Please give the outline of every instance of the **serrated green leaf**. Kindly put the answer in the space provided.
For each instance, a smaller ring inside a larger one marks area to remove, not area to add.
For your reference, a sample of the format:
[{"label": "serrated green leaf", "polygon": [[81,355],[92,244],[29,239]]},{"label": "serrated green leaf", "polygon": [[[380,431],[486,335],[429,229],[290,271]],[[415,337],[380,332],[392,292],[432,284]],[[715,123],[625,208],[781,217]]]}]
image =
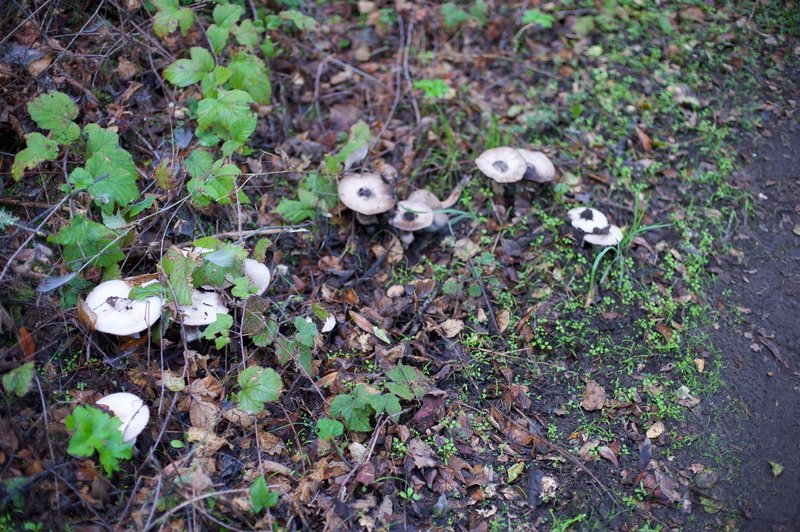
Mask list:
[{"label": "serrated green leaf", "polygon": [[[232,139],[231,127],[237,120],[244,119],[254,116],[249,107],[253,100],[249,93],[241,90],[231,90],[229,91],[220,91],[216,97],[212,98],[208,97],[203,99],[198,103],[197,116],[198,127],[196,134],[200,140],[214,143],[219,142],[220,138]],[[206,139],[203,136],[206,131],[214,135]]]},{"label": "serrated green leaf", "polygon": [[344,430],[344,426],[340,422],[324,416],[317,421],[317,434],[320,439],[332,441],[343,434]]},{"label": "serrated green leaf", "polygon": [[201,208],[209,205],[214,202],[224,205],[232,204],[232,198],[235,188],[236,179],[240,173],[239,168],[235,165],[231,164],[223,165],[221,160],[214,163],[210,172],[206,175],[196,178],[192,178],[186,185],[187,192],[191,195],[193,203]]},{"label": "serrated green leaf", "polygon": [[132,455],[132,445],[124,442],[120,427],[121,423],[119,418],[110,416],[96,407],[79,406],[74,409],[73,413],[65,418],[64,423],[67,429],[73,433],[69,441],[67,451],[71,455],[77,457],[90,457],[96,451],[106,474],[109,475],[120,469],[119,461],[123,459],[130,459]]},{"label": "serrated green leaf", "polygon": [[217,25],[229,28],[240,19],[244,13],[244,9],[242,6],[235,4],[219,4],[213,9],[212,18]]},{"label": "serrated green leaf", "polygon": [[406,400],[422,399],[426,391],[425,378],[416,368],[399,364],[385,375],[392,380],[386,386],[390,392]]},{"label": "serrated green leaf", "polygon": [[85,215],[77,214],[70,219],[70,224],[61,228],[57,234],[48,238],[49,241],[62,245],[64,258],[69,267],[74,271],[78,270],[88,261],[90,266],[109,267],[123,260],[125,256],[119,245],[119,235],[102,224],[89,220]]},{"label": "serrated green leaf", "polygon": [[32,385],[34,368],[34,362],[28,362],[14,369],[3,375],[2,380],[3,388],[7,394],[13,394],[18,397],[22,397],[30,391]]},{"label": "serrated green leaf", "polygon": [[188,174],[194,178],[199,178],[211,171],[214,160],[212,156],[207,150],[195,149],[190,154],[184,161],[184,165]]},{"label": "serrated green leaf", "polygon": [[340,167],[351,154],[362,149],[369,144],[371,137],[369,128],[365,122],[360,120],[351,127],[348,141],[342,149],[334,156],[327,156],[324,163],[326,170],[330,173],[336,173],[340,171]]},{"label": "serrated green leaf", "polygon": [[296,329],[294,340],[308,347],[313,347],[315,338],[318,334],[316,324],[302,317],[297,316],[294,321],[294,325]]},{"label": "serrated green leaf", "polygon": [[449,29],[453,29],[460,25],[470,21],[472,17],[465,11],[452,2],[449,2],[441,6],[440,11],[445,27]]},{"label": "serrated green leaf", "polygon": [[396,395],[389,393],[384,394],[376,394],[368,396],[368,402],[377,414],[385,413],[392,418],[392,420],[396,422],[402,410],[398,397]]},{"label": "serrated green leaf", "polygon": [[236,396],[239,408],[244,411],[252,414],[256,414],[263,411],[265,403],[275,401],[279,398],[283,387],[280,376],[272,368],[265,368],[258,366],[251,366],[240,373],[237,380],[241,390]]},{"label": "serrated green leaf", "polygon": [[300,31],[315,30],[318,24],[316,20],[296,10],[285,10],[279,13],[279,18],[291,22],[294,27]]},{"label": "serrated green leaf", "polygon": [[252,96],[254,101],[264,104],[269,104],[271,100],[271,85],[269,77],[269,70],[265,62],[258,57],[245,51],[242,51],[235,54],[228,66],[232,73],[232,75],[229,80],[230,88],[242,90],[247,92]]},{"label": "serrated green leaf", "polygon": [[193,289],[192,274],[198,267],[198,259],[190,255],[185,257],[177,248],[170,248],[162,259],[161,263],[162,269],[167,276],[172,290],[167,291],[168,297],[173,291],[179,305],[190,305],[192,301],[191,296]]},{"label": "serrated green leaf", "polygon": [[163,286],[159,283],[152,283],[145,286],[134,286],[129,293],[128,298],[132,300],[140,300],[155,296],[163,297],[165,291]]},{"label": "serrated green leaf", "polygon": [[182,35],[185,35],[194,23],[194,13],[189,7],[180,7],[177,0],[153,0],[153,4],[158,10],[155,15],[153,25],[154,31],[158,37],[162,37],[173,32],[179,27]]},{"label": "serrated green leaf", "polygon": [[215,341],[215,346],[217,349],[221,349],[230,343],[230,329],[233,324],[233,318],[230,314],[217,313],[217,317],[215,321],[207,326],[202,333],[201,338]]},{"label": "serrated green leaf", "polygon": [[214,58],[209,51],[204,48],[198,47],[193,47],[189,50],[191,59],[179,59],[166,68],[164,72],[165,78],[171,83],[179,87],[185,87],[200,81],[214,70],[215,66]]},{"label": "serrated green leaf", "polygon": [[329,412],[332,417],[341,417],[344,421],[348,429],[359,432],[367,432],[372,429],[369,418],[372,413],[372,409],[365,401],[361,401],[352,395],[344,394],[340,394],[333,398],[329,407]]},{"label": "serrated green leaf", "polygon": [[262,475],[257,478],[252,484],[249,491],[250,495],[252,512],[259,513],[265,508],[273,508],[278,502],[279,497],[277,492],[274,492],[269,489],[266,483],[264,476]]},{"label": "serrated green leaf", "polygon": [[259,35],[260,31],[259,30],[250,19],[245,19],[242,23],[233,26],[232,31],[237,42],[244,47],[250,52],[252,52],[258,44],[260,39]]},{"label": "serrated green leaf", "polygon": [[31,169],[36,167],[43,162],[53,160],[58,156],[58,144],[54,141],[37,132],[33,132],[25,135],[27,147],[16,154],[12,167],[12,176],[15,181],[21,179],[26,169]]},{"label": "serrated green leaf", "polygon": [[78,109],[67,94],[59,92],[48,92],[35,98],[28,103],[27,108],[31,117],[41,129],[51,130],[52,140],[60,144],[67,144],[78,138],[80,134],[80,127],[72,121],[78,116]]},{"label": "serrated green leaf", "polygon": [[522,19],[522,24],[536,24],[545,29],[549,29],[552,28],[554,21],[553,15],[547,14],[535,9],[531,9],[524,12]]}]

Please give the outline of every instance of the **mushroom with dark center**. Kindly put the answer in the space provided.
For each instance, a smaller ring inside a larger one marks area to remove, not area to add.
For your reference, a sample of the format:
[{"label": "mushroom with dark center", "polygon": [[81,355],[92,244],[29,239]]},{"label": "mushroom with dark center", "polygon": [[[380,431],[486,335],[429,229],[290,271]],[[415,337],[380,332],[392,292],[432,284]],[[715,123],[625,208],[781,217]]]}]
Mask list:
[{"label": "mushroom with dark center", "polygon": [[364,187],[363,187],[358,190],[358,195],[363,198],[370,198],[374,195],[371,189]]},{"label": "mushroom with dark center", "polygon": [[603,213],[596,209],[585,207],[576,207],[568,211],[568,216],[572,226],[587,234],[600,234],[608,229],[609,223],[607,218]]},{"label": "mushroom with dark center", "polygon": [[484,151],[475,161],[480,171],[493,180],[499,183],[511,183],[521,180],[525,174],[527,166],[525,161],[520,153],[515,149],[508,147],[500,147]]},{"label": "mushroom with dark center", "polygon": [[492,163],[492,166],[498,170],[498,171],[503,173],[508,172],[509,167],[508,166],[505,162],[499,160]]},{"label": "mushroom with dark center", "polygon": [[357,213],[358,220],[364,224],[374,223],[375,215],[389,211],[396,203],[392,186],[385,181],[380,175],[372,173],[364,173],[362,174],[346,174],[338,184],[338,195],[341,202],[346,206]]}]

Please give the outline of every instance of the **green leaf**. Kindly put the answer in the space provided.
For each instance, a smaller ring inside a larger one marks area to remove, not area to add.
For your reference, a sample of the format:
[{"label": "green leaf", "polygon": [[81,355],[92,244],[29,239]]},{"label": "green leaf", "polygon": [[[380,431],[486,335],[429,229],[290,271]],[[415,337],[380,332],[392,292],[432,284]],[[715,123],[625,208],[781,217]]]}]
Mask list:
[{"label": "green leaf", "polygon": [[522,19],[522,24],[535,24],[540,26],[545,29],[549,29],[553,27],[554,19],[553,15],[547,14],[535,9],[531,9],[524,12]]},{"label": "green leaf", "polygon": [[201,177],[193,178],[186,184],[186,190],[191,195],[193,203],[199,207],[205,207],[214,202],[224,205],[231,204],[233,195],[235,188],[236,179],[240,173],[238,166],[231,164],[223,165],[223,161],[220,160],[213,163],[210,173]]},{"label": "green leaf", "polygon": [[387,373],[387,377],[392,380],[386,386],[390,392],[406,400],[421,400],[426,391],[425,379],[416,368],[399,364]]},{"label": "green leaf", "polygon": [[296,341],[308,347],[314,347],[314,340],[318,334],[317,328],[313,321],[307,320],[305,318],[297,316],[294,321],[294,325],[296,329],[296,333],[294,337]]},{"label": "green leaf", "polygon": [[123,260],[125,256],[119,245],[119,235],[102,224],[89,220],[84,214],[77,214],[70,219],[70,224],[61,228],[57,235],[49,237],[49,241],[62,245],[64,258],[66,262],[73,271],[77,271],[88,261],[90,266],[109,267]]},{"label": "green leaf", "polygon": [[368,403],[359,399],[351,394],[340,394],[333,398],[329,407],[329,414],[334,417],[341,417],[344,421],[348,429],[360,432],[367,432],[371,430],[371,426],[369,420],[372,410]]},{"label": "green leaf", "polygon": [[327,156],[324,163],[326,170],[330,173],[336,173],[340,171],[340,167],[347,159],[353,153],[369,145],[371,138],[370,130],[365,122],[360,120],[350,128],[350,133],[348,141],[342,149],[335,156]]},{"label": "green leaf", "polygon": [[3,375],[2,380],[3,388],[7,394],[13,393],[18,397],[22,397],[30,391],[32,385],[34,368],[34,362],[28,362],[18,367]]},{"label": "green leaf", "polygon": [[25,135],[27,147],[16,154],[12,167],[12,176],[15,181],[21,179],[26,169],[31,169],[36,167],[43,162],[53,160],[58,156],[58,144],[54,141],[37,132],[33,132]]},{"label": "green leaf", "polygon": [[388,336],[387,332],[383,329],[377,326],[373,325],[373,334],[379,339],[388,344],[390,344],[391,340]]},{"label": "green leaf", "polygon": [[307,16],[296,10],[286,10],[279,13],[280,19],[291,22],[299,31],[313,30],[317,29],[318,22],[314,18]]},{"label": "green leaf", "polygon": [[184,161],[184,165],[188,174],[193,178],[200,178],[211,171],[214,160],[211,154],[207,151],[199,149],[194,149]]},{"label": "green leaf", "polygon": [[164,272],[168,277],[172,290],[167,291],[168,297],[173,291],[177,299],[176,303],[179,305],[190,305],[192,301],[191,296],[193,289],[192,274],[198,267],[198,259],[191,255],[184,257],[178,249],[171,247],[161,261],[162,268]]},{"label": "green leaf", "polygon": [[489,7],[487,3],[483,0],[475,0],[469,12],[472,17],[482,26],[486,23],[486,19],[488,12]]},{"label": "green leaf", "polygon": [[218,54],[222,51],[226,44],[232,27],[244,13],[244,8],[235,4],[220,4],[215,7],[212,15],[215,22],[207,29],[206,33],[215,53]]},{"label": "green leaf", "polygon": [[784,472],[785,468],[782,464],[773,461],[769,461],[769,463],[773,476],[777,477],[779,476]]},{"label": "green leaf", "polygon": [[240,24],[236,25],[231,29],[237,42],[244,47],[251,53],[259,43],[259,33],[263,32],[263,27],[259,32],[259,30],[250,19],[246,19]]},{"label": "green leaf", "polygon": [[255,294],[258,289],[251,283],[247,277],[241,277],[233,280],[233,286],[230,293],[235,297],[241,299],[246,299]]},{"label": "green leaf", "polygon": [[278,214],[290,223],[295,224],[307,219],[312,219],[316,217],[317,211],[317,197],[313,194],[306,191],[298,190],[299,200],[282,199],[273,211]]},{"label": "green leaf", "polygon": [[446,97],[450,89],[446,82],[440,79],[424,79],[413,82],[413,88],[422,90],[427,98],[438,100]]},{"label": "green leaf", "polygon": [[27,106],[29,114],[40,128],[50,130],[54,141],[60,144],[67,144],[77,139],[80,134],[80,127],[72,121],[78,116],[78,109],[67,94],[59,92],[48,92],[33,99]]},{"label": "green leaf", "polygon": [[79,406],[74,409],[72,414],[66,417],[64,422],[67,429],[73,433],[69,441],[67,451],[70,455],[81,458],[92,456],[95,451],[99,454],[100,462],[108,476],[120,468],[119,461],[123,459],[130,459],[132,455],[132,445],[124,443],[120,427],[121,423],[119,418],[110,416],[106,413],[94,407]]},{"label": "green leaf", "polygon": [[[203,99],[198,103],[197,114],[198,127],[197,132],[198,137],[202,139],[203,133],[210,132],[214,137],[203,139],[212,143],[218,142],[220,138],[232,139],[231,127],[239,127],[235,121],[256,116],[250,110],[250,104],[253,100],[249,93],[241,90],[231,90],[229,91],[220,91],[216,97],[208,97]],[[246,140],[239,137],[238,141]]]},{"label": "green leaf", "polygon": [[209,324],[203,332],[201,338],[209,340],[214,340],[216,349],[221,349],[230,343],[230,329],[233,324],[233,318],[230,314],[217,313],[217,319],[213,323]]},{"label": "green leaf", "polygon": [[179,87],[185,87],[200,81],[214,70],[215,66],[214,58],[209,51],[204,48],[198,47],[193,47],[189,50],[191,59],[179,59],[166,68],[164,72],[165,78],[171,83]]},{"label": "green leaf", "polygon": [[468,13],[451,2],[449,2],[441,6],[440,11],[445,27],[449,29],[453,29],[460,25],[470,21],[472,17]]},{"label": "green leaf", "polygon": [[84,130],[87,135],[87,160],[84,168],[73,170],[69,178],[70,182],[78,188],[86,188],[93,197],[95,202],[107,212],[111,212],[115,205],[124,206],[140,198],[140,194],[137,184],[138,174],[131,153],[119,147],[117,134],[109,129],[101,128],[95,124],[88,124]]},{"label": "green leaf", "polygon": [[344,426],[340,422],[324,416],[317,421],[317,428],[316,428],[318,436],[321,439],[330,441],[342,435],[344,431]]},{"label": "green leaf", "polygon": [[402,410],[398,397],[390,393],[385,394],[376,394],[368,396],[368,402],[377,414],[384,413],[388,415],[396,422]]},{"label": "green leaf", "polygon": [[269,70],[264,61],[258,57],[247,52],[242,51],[234,55],[228,66],[232,73],[229,82],[230,88],[242,90],[247,92],[252,96],[254,101],[264,104],[269,104],[271,96],[271,85],[269,77]]},{"label": "green leaf", "polygon": [[149,297],[156,296],[163,297],[165,290],[163,286],[159,283],[152,283],[145,286],[134,286],[129,293],[128,298],[132,300],[141,300],[146,299]]},{"label": "green leaf", "polygon": [[155,15],[153,25],[154,31],[158,37],[162,37],[173,32],[179,27],[182,35],[185,35],[194,23],[194,13],[189,7],[180,7],[177,0],[153,0],[153,4],[158,10]]},{"label": "green leaf", "polygon": [[262,475],[257,478],[252,484],[250,488],[250,494],[252,511],[255,513],[259,513],[265,508],[271,508],[277,505],[279,496],[277,492],[274,492],[269,489],[266,483],[264,476]]},{"label": "green leaf", "polygon": [[279,398],[282,391],[282,382],[280,376],[272,368],[265,368],[258,366],[251,366],[240,373],[237,380],[241,390],[236,396],[239,408],[247,413],[256,414],[263,411],[265,403],[275,401]]}]

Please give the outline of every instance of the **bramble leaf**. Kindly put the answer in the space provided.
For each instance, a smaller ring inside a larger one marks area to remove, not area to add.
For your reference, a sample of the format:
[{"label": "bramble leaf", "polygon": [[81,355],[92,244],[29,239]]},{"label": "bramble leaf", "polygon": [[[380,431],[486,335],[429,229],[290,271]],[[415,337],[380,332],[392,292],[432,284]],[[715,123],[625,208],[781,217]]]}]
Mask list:
[{"label": "bramble leaf", "polygon": [[37,132],[33,132],[25,135],[27,144],[26,148],[16,154],[12,168],[12,177],[16,181],[22,178],[25,170],[34,168],[43,162],[53,160],[58,156],[58,144],[54,141]]},{"label": "bramble leaf", "polygon": [[185,87],[200,81],[214,70],[215,66],[215,62],[213,57],[209,51],[204,48],[198,47],[193,47],[189,50],[191,59],[179,59],[166,68],[164,72],[165,78],[171,83],[179,87]]},{"label": "bramble leaf", "polygon": [[48,238],[49,241],[62,245],[64,258],[66,262],[73,271],[77,271],[88,260],[91,266],[107,268],[123,260],[125,256],[118,243],[120,239],[118,234],[102,224],[89,220],[84,214],[77,214],[70,219],[70,225],[62,227],[56,235]]},{"label": "bramble leaf", "polygon": [[279,398],[282,391],[283,385],[280,377],[277,372],[270,368],[265,368],[258,366],[251,366],[240,373],[237,380],[241,390],[236,396],[239,408],[244,411],[252,414],[256,414],[263,411],[265,403],[275,401]]},{"label": "bramble leaf", "polygon": [[242,51],[234,55],[228,66],[232,73],[232,75],[228,81],[231,88],[245,91],[249,93],[257,103],[269,104],[271,96],[271,85],[269,77],[269,70],[264,61],[260,58],[245,51]]},{"label": "bramble leaf", "polygon": [[327,440],[333,440],[343,434],[344,426],[340,422],[324,416],[317,421],[317,433],[320,439]]},{"label": "bramble leaf", "polygon": [[316,325],[311,321],[299,316],[294,319],[294,325],[296,329],[296,333],[294,339],[301,344],[310,347],[314,347],[314,340],[318,333]]},{"label": "bramble leaf", "polygon": [[278,502],[278,493],[270,490],[267,485],[263,475],[257,478],[252,484],[250,490],[251,505],[253,513],[259,513],[265,508],[273,508]]},{"label": "bramble leaf", "polygon": [[155,32],[158,37],[162,37],[173,32],[179,27],[182,35],[185,35],[194,23],[195,20],[194,13],[189,7],[180,7],[177,0],[153,0],[153,4],[158,10],[155,15],[153,27]]},{"label": "bramble leaf", "polygon": [[50,130],[54,141],[60,144],[67,144],[78,138],[80,134],[80,127],[72,121],[78,116],[78,109],[67,94],[59,92],[48,92],[33,99],[27,106],[29,114],[40,128]]},{"label": "bramble leaf", "polygon": [[201,338],[215,341],[215,346],[217,349],[221,349],[230,343],[229,331],[233,324],[233,317],[228,314],[217,313],[217,319],[213,323],[209,324],[203,332]]}]

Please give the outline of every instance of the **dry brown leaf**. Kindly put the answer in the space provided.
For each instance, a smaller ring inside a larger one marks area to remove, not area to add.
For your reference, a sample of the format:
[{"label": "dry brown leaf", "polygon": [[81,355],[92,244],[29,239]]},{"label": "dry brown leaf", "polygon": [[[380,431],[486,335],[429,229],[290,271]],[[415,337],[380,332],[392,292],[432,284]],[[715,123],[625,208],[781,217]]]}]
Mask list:
[{"label": "dry brown leaf", "polygon": [[364,331],[371,334],[373,333],[373,325],[369,320],[359,313],[351,310],[349,314],[351,318],[358,327]]},{"label": "dry brown leaf", "polygon": [[665,430],[665,424],[661,421],[656,421],[646,432],[646,436],[652,440],[663,434]]},{"label": "dry brown leaf", "polygon": [[205,401],[192,401],[189,408],[190,420],[193,427],[204,428],[210,428],[215,422],[220,409],[213,403]]},{"label": "dry brown leaf", "polygon": [[606,397],[606,391],[594,380],[587,381],[583,396],[582,403],[583,408],[588,411],[594,411],[602,408]]},{"label": "dry brown leaf", "polygon": [[201,443],[196,453],[200,456],[209,456],[214,454],[222,447],[226,445],[230,445],[226,439],[218,436],[213,432],[208,430],[195,427],[190,427],[186,433],[186,439],[187,443]]},{"label": "dry brown leaf", "polygon": [[407,454],[413,461],[415,466],[419,469],[436,466],[435,453],[432,448],[418,437],[413,439],[409,442]]},{"label": "dry brown leaf", "polygon": [[440,326],[443,333],[446,338],[452,338],[458,335],[462,331],[464,327],[464,323],[462,320],[452,319],[448,319],[441,323]]},{"label": "dry brown leaf", "polygon": [[600,446],[598,449],[598,454],[603,458],[607,460],[612,463],[616,467],[618,467],[618,461],[615,453],[610,447],[606,446]]},{"label": "dry brown leaf", "polygon": [[277,474],[286,476],[291,477],[293,473],[291,469],[284,465],[270,460],[262,460],[260,465],[262,474],[266,475]]},{"label": "dry brown leaf", "polygon": [[498,329],[498,333],[503,333],[507,329],[510,319],[510,314],[508,310],[503,310],[497,314],[496,319]]},{"label": "dry brown leaf", "polygon": [[638,139],[644,151],[651,151],[652,147],[651,146],[651,141],[649,136],[642,129],[637,126],[636,131]]}]

